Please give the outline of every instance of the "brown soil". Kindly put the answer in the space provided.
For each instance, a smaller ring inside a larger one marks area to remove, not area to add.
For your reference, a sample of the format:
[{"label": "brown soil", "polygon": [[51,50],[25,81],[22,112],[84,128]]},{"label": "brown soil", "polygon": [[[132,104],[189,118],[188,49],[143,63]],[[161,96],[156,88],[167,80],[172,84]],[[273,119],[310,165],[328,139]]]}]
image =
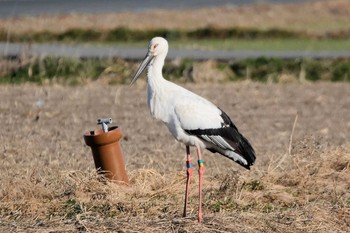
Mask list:
[{"label": "brown soil", "polygon": [[[186,87],[211,100],[227,112],[243,134],[250,140],[257,152],[257,162],[249,172],[223,157],[206,151],[204,155],[206,170],[204,189],[204,223],[200,225],[194,222],[197,211],[198,185],[196,172],[194,176],[190,200],[189,218],[181,219],[182,205],[185,181],[184,147],[174,140],[163,124],[152,119],[146,106],[146,87],[141,81],[131,88],[126,86],[108,86],[97,82],[79,87],[45,86],[41,87],[29,85],[15,86],[0,86],[0,120],[1,124],[0,171],[0,231],[51,232],[103,231],[124,232],[346,232],[350,230],[350,85],[345,83],[275,84],[238,83],[186,85]],[[124,135],[121,143],[131,183],[131,187],[122,187],[102,180],[96,176],[90,149],[84,144],[83,133],[96,128],[95,120],[101,117],[112,117],[115,123],[121,127]]]},{"label": "brown soil", "polygon": [[61,32],[77,28],[99,30],[109,30],[119,27],[125,27],[133,29],[153,29],[157,28],[178,29],[193,29],[210,26],[219,28],[242,27],[265,29],[277,28],[291,30],[303,31],[311,33],[322,34],[329,32],[345,32],[350,30],[349,26],[350,18],[350,2],[347,0],[320,0],[297,4],[275,4],[273,5],[263,4],[240,6],[236,7],[232,6],[212,8],[192,9],[179,11],[175,10],[160,10],[132,13],[128,12],[120,13],[98,14],[74,14],[54,16],[46,15],[35,17],[19,17],[8,19],[0,19],[0,30],[13,34],[31,32],[48,31]]}]

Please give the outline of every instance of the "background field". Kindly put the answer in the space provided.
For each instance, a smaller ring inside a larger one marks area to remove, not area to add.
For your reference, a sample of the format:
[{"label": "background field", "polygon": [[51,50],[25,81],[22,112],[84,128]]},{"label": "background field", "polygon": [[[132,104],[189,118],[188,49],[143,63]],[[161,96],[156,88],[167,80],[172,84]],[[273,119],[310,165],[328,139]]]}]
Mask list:
[{"label": "background field", "polygon": [[111,30],[120,27],[124,27],[130,29],[136,29],[145,30],[164,28],[169,29],[196,29],[210,26],[216,28],[235,28],[276,29],[289,29],[296,32],[303,31],[320,36],[326,32],[331,33],[333,32],[348,31],[349,14],[349,1],[345,0],[318,0],[297,4],[262,4],[235,6],[228,6],[180,10],[153,10],[137,12],[132,12],[93,14],[84,14],[74,13],[66,15],[41,15],[36,17],[30,16],[7,18],[0,20],[0,28],[9,31],[13,34],[22,33],[29,33],[46,31],[50,32],[63,32],[73,29],[90,29],[100,31]]},{"label": "background field", "polygon": [[[322,0],[318,1],[308,1],[298,4],[262,4],[177,10],[152,10],[146,11],[97,14],[91,14],[73,13],[65,15],[54,15],[22,16],[0,19],[0,41],[19,41],[28,43],[41,42],[88,43],[114,43],[119,46],[136,46],[145,46],[145,42],[156,35],[166,37],[175,47],[184,48],[219,49],[280,50],[349,50],[349,40],[350,2],[346,0]],[[225,44],[221,42],[225,39]]]},{"label": "background field", "polygon": [[[173,139],[165,126],[151,118],[146,105],[146,80],[141,78],[132,88],[126,85],[137,68],[137,62],[116,59],[107,61],[28,57],[24,55],[15,59],[2,59],[0,63],[0,128],[0,232],[284,232],[350,232],[350,83],[349,59],[323,60],[281,60],[261,58],[239,62],[195,61],[168,61],[165,70],[166,77],[211,100],[229,115],[243,134],[250,140],[257,153],[256,163],[249,172],[222,156],[205,151],[204,158],[206,169],[204,185],[204,223],[196,223],[198,203],[198,176],[194,173],[187,218],[181,218],[185,187],[185,148]],[[144,46],[149,39],[130,40],[123,44],[117,41],[90,40],[74,32],[96,31],[103,34],[125,27],[130,31],[144,29],[145,34],[165,27],[170,30],[192,30],[207,28],[212,30],[245,29],[249,32],[271,30],[296,33],[289,37],[246,39],[242,38],[228,39],[229,43],[218,43],[223,38],[181,39],[172,40],[175,48],[197,47],[207,49],[282,49],[339,50],[349,49],[349,0],[338,0],[284,5],[260,5],[193,10],[189,11],[156,11],[99,15],[89,14],[74,14],[57,16],[19,17],[0,20],[0,40],[10,41],[25,35],[29,37],[36,33],[40,36],[74,35],[75,40],[60,40],[69,43],[84,41],[91,43],[113,43],[123,46],[129,45]],[[97,128],[96,120],[101,117],[112,117],[115,125],[120,125],[124,135],[121,144],[131,185],[127,187],[111,183],[96,174],[90,148],[83,142],[83,133]],[[123,34],[127,38],[129,31]]]}]

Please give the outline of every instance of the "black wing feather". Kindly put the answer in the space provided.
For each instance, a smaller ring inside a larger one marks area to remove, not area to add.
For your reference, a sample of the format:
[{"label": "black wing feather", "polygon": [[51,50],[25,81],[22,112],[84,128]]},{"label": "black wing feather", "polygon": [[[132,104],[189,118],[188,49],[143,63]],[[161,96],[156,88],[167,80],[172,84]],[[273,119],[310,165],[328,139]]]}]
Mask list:
[{"label": "black wing feather", "polygon": [[[222,113],[221,116],[223,120],[222,128],[205,129],[185,130],[188,134],[193,135],[200,137],[203,135],[211,136],[212,135],[219,135],[231,146],[236,150],[234,152],[242,156],[248,163],[247,165],[243,164],[239,161],[235,161],[244,167],[248,169],[252,165],[254,164],[256,157],[255,152],[253,148],[249,142],[238,130],[229,117],[225,112],[220,109]],[[213,153],[220,152],[215,150],[215,148],[206,148]]]}]

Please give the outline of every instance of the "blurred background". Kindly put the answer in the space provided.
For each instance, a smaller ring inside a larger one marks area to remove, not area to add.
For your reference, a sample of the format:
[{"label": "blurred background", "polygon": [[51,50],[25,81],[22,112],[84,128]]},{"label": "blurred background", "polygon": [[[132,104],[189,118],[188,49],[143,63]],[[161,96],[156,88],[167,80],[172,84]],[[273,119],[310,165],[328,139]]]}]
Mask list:
[{"label": "blurred background", "polygon": [[205,7],[215,7],[225,5],[238,5],[258,3],[293,3],[311,1],[309,0],[294,0],[296,1],[288,0],[220,0],[216,1],[204,0],[184,1],[186,0],[164,2],[159,0],[144,1],[138,0],[133,1],[121,0],[114,1],[108,0],[103,0],[99,1],[95,0],[77,1],[70,1],[64,0],[59,2],[52,0],[0,0],[0,13],[1,17],[10,17],[24,15],[60,14],[73,13],[71,12],[88,13],[103,13],[107,12],[112,13],[126,11],[132,11],[134,12],[146,10],[163,9],[183,9]]},{"label": "blurred background", "polygon": [[[116,65],[114,59],[123,59],[129,62],[138,61],[143,57],[148,41],[155,36],[164,36],[170,43],[169,59],[178,61],[164,68],[173,80],[195,81],[191,71],[196,61],[215,60],[221,64],[212,68],[226,71],[223,80],[238,80],[247,79],[265,82],[289,81],[318,80],[349,81],[350,33],[350,2],[346,0],[300,0],[296,1],[286,0],[252,0],[248,1],[234,0],[207,1],[203,0],[187,1],[93,1],[12,0],[14,1],[0,1],[0,52],[2,59],[0,70],[0,82],[11,83],[31,82],[42,83],[43,79],[50,82],[53,78],[76,84],[78,72],[73,67],[60,70],[55,69],[59,59],[64,66],[75,67],[70,63],[79,64],[81,73],[89,79],[97,79],[108,74],[115,73],[114,77],[110,77],[110,83],[124,83],[129,74],[123,64]],[[27,71],[29,66],[36,67],[41,62],[40,68],[33,69],[29,76]],[[87,64],[86,59],[94,61]],[[179,72],[169,72],[175,70]]]}]

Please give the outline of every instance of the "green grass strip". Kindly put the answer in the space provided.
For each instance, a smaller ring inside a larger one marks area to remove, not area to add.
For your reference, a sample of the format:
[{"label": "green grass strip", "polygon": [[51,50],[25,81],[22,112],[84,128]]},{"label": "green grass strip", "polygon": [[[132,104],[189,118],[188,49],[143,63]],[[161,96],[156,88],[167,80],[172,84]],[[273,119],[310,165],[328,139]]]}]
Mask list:
[{"label": "green grass strip", "polygon": [[[47,42],[51,41],[70,42],[98,42],[124,42],[147,41],[151,38],[157,36],[161,36],[170,40],[186,40],[231,39],[242,39],[246,40],[267,39],[281,39],[310,38],[314,39],[316,37],[303,32],[298,32],[279,29],[270,29],[264,30],[252,28],[234,28],[220,29],[212,27],[209,27],[192,30],[161,29],[149,30],[135,30],[122,27],[107,31],[101,31],[89,29],[73,29],[63,32],[57,33],[48,31],[44,31],[35,33],[15,34],[8,36],[5,31],[0,31],[0,41],[21,42]],[[349,38],[346,34],[339,33],[337,34],[327,34],[322,38],[339,39]]]},{"label": "green grass strip", "polygon": [[[113,84],[128,84],[137,67],[135,62],[120,60],[88,60],[46,57],[47,58],[38,58],[28,63],[20,65],[19,61],[17,66],[13,66],[0,72],[0,83],[5,84],[38,83],[36,84],[59,83],[65,85],[79,85],[102,78],[107,78],[108,83]],[[350,59],[320,60],[298,59],[284,59],[266,58],[262,57],[255,59],[248,59],[240,61],[222,62],[217,62],[215,67],[211,68],[218,72],[223,72],[226,76],[226,81],[250,80],[260,82],[282,82],[281,77],[286,76],[291,77],[295,81],[335,81],[350,82]],[[164,77],[172,81],[191,82],[195,81],[192,74],[193,67],[201,62],[185,59],[178,63],[167,63],[163,69]],[[6,61],[2,61],[4,68],[6,65]]]}]

